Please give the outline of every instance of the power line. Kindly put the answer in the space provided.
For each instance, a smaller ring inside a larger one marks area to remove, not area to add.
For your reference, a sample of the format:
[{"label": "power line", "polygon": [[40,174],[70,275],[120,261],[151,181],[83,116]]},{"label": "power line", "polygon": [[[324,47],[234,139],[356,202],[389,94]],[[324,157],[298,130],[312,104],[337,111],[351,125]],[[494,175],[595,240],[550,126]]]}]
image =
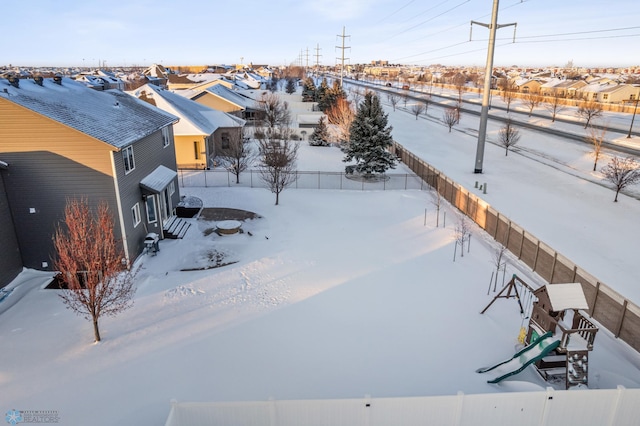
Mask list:
[{"label": "power line", "polygon": [[378,24],[389,18],[408,6],[412,3],[416,1],[415,0],[411,0],[403,6],[396,10],[390,14],[384,17],[375,23],[376,24]]},{"label": "power line", "polygon": [[469,2],[471,0],[466,0],[461,3],[460,3],[453,7],[437,15],[433,16],[433,17],[415,25],[404,30],[389,37],[387,38],[390,39],[398,35],[404,34],[405,33],[420,26],[446,14]]}]

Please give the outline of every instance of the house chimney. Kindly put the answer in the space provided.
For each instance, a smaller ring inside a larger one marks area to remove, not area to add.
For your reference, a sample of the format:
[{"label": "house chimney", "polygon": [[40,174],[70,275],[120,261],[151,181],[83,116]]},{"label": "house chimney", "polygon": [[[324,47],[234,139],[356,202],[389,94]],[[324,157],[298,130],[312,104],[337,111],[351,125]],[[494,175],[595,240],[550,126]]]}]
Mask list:
[{"label": "house chimney", "polygon": [[38,75],[33,77],[35,83],[40,86],[43,86],[43,77],[40,75]]},{"label": "house chimney", "polygon": [[16,88],[19,88],[19,79],[18,77],[14,75],[10,75],[8,78],[9,83]]},{"label": "house chimney", "polygon": [[56,74],[53,78],[54,83],[59,84],[57,85],[62,85],[62,76],[57,74]]}]

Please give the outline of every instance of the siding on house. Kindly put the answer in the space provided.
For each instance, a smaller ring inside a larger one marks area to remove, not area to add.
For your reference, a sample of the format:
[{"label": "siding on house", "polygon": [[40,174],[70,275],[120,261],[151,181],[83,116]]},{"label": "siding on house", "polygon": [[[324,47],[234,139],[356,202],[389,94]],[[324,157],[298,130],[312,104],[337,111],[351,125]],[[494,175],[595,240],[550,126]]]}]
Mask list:
[{"label": "siding on house", "polygon": [[[129,251],[131,262],[144,250],[144,237],[149,231],[162,235],[162,221],[159,220],[153,223],[147,223],[146,216],[146,208],[143,198],[143,192],[140,186],[140,181],[155,170],[160,165],[176,171],[175,149],[172,130],[170,136],[171,143],[163,147],[163,138],[160,130],[133,144],[133,148],[135,164],[135,169],[126,174],[121,150],[113,153],[114,165],[119,189],[127,247]],[[170,197],[170,204],[169,208],[172,212],[180,200],[177,176],[174,180],[175,193]],[[134,227],[133,218],[131,210],[136,203],[140,203],[140,212],[143,222]]]},{"label": "siding on house", "polygon": [[[3,160],[12,166],[4,173],[8,198],[25,267],[50,270],[55,255],[52,240],[54,230],[63,218],[63,212],[68,198],[88,197],[90,205],[97,205],[98,200],[105,199],[113,213],[118,211],[111,169],[110,153],[113,148],[82,133],[0,98],[0,126],[3,130],[0,134],[0,148]],[[115,232],[119,237],[119,227]]]},{"label": "siding on house", "polygon": [[10,209],[5,189],[4,179],[3,175],[8,170],[0,166],[0,247],[2,247],[2,254],[0,257],[0,289],[8,284],[21,272],[23,267],[21,255]]}]

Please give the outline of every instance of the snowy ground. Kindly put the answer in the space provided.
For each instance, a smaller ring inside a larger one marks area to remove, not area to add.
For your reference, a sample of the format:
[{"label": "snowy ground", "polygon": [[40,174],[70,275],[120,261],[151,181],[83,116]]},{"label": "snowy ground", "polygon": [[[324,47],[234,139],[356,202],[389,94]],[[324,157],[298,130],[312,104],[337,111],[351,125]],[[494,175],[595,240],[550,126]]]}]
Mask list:
[{"label": "snowy ground", "polygon": [[[4,346],[0,356],[0,410],[56,410],[63,425],[164,424],[172,397],[180,401],[210,401],[329,398],[415,396],[531,390],[547,385],[530,369],[496,386],[474,371],[512,356],[522,320],[515,300],[499,300],[483,315],[478,314],[496,293],[488,293],[494,244],[474,227],[470,252],[453,262],[455,211],[447,209],[447,226],[436,228],[431,195],[428,191],[375,191],[285,190],[277,207],[267,189],[229,188],[181,188],[182,194],[201,198],[205,206],[247,209],[263,217],[243,223],[244,233],[222,237],[208,231],[215,223],[194,220],[184,240],[162,240],[158,255],[141,257],[135,306],[119,316],[102,320],[102,342],[94,345],[91,324],[67,311],[53,290],[43,290],[52,275],[26,270],[12,286],[15,290],[0,304],[0,338]],[[633,262],[634,235],[639,230],[625,221],[638,217],[637,201],[626,196],[614,205],[612,191],[582,178],[589,175],[587,148],[571,143],[559,144],[538,135],[522,137],[521,147],[549,149],[571,167],[544,164],[488,145],[485,172],[480,179],[490,184],[486,199],[504,213],[608,283],[638,282]],[[456,130],[449,135],[433,109],[433,120],[418,120],[401,110],[390,114],[394,138],[469,188],[478,177],[471,172],[475,147],[474,137]],[[606,330],[600,330],[590,357],[590,388],[640,387],[640,355],[612,337]],[[336,149],[301,146],[299,170],[340,170],[342,154]],[[185,272],[180,269],[204,266],[214,250],[238,262],[222,268]],[[534,286],[544,283],[510,258],[506,276],[515,273]],[[459,129],[477,129],[477,119],[464,116]],[[553,223],[556,218],[571,218],[562,225]],[[580,178],[568,172],[573,166]]]}]

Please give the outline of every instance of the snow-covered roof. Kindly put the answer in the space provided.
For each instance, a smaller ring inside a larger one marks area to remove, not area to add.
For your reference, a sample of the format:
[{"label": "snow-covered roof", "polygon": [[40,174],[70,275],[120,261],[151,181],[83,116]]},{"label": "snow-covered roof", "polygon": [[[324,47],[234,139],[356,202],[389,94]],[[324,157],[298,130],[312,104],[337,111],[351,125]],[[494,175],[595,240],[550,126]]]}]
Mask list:
[{"label": "snow-covered roof", "polygon": [[546,285],[547,291],[553,311],[562,311],[568,309],[589,309],[582,287],[580,283],[571,283],[567,284],[552,284]]},{"label": "snow-covered roof", "polygon": [[118,90],[98,91],[88,88],[83,84],[68,78],[62,78],[60,85],[49,79],[43,79],[42,87],[29,79],[20,79],[18,88],[9,84],[7,80],[0,79],[0,97],[72,128],[117,148],[121,148],[139,140],[176,121],[177,117]]},{"label": "snow-covered roof", "polygon": [[241,127],[245,124],[244,120],[224,112],[213,109],[168,90],[163,89],[157,86],[150,84],[145,84],[129,94],[138,98],[143,97],[151,98],[157,107],[179,117],[180,121],[174,125],[174,135],[203,135],[208,136],[215,132],[218,128],[225,127]]},{"label": "snow-covered roof", "polygon": [[244,109],[248,109],[255,108],[255,101],[245,96],[239,94],[221,84],[220,84],[209,87],[205,90],[210,93],[220,97]]},{"label": "snow-covered roof", "polygon": [[160,164],[156,169],[145,177],[140,181],[140,186],[145,189],[154,193],[158,193],[164,190],[173,180],[177,176],[177,172],[166,167]]}]

